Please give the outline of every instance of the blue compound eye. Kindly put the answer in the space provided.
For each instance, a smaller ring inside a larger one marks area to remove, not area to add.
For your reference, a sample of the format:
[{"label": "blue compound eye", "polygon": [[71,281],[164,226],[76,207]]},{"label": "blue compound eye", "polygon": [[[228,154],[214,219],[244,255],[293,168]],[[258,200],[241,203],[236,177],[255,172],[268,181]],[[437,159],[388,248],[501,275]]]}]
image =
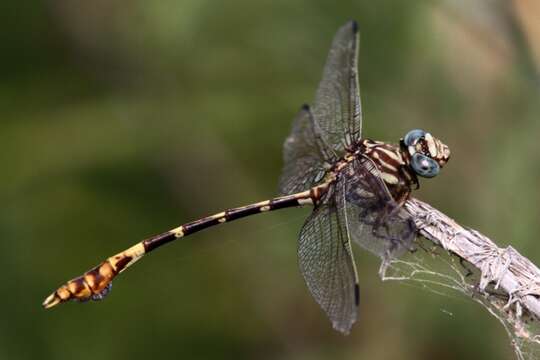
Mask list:
[{"label": "blue compound eye", "polygon": [[428,178],[431,178],[437,175],[440,171],[440,167],[438,163],[434,160],[427,156],[420,153],[415,153],[411,158],[411,166],[417,175]]},{"label": "blue compound eye", "polygon": [[411,146],[415,145],[420,138],[425,136],[426,132],[423,130],[419,129],[416,129],[409,131],[405,136],[403,141],[406,146]]}]

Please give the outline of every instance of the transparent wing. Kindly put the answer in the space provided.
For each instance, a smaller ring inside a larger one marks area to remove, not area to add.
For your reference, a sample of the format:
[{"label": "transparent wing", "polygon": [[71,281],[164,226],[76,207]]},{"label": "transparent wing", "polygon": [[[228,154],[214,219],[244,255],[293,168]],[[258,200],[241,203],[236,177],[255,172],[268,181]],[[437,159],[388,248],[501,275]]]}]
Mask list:
[{"label": "transparent wing", "polygon": [[322,201],[314,210],[305,223],[300,233],[298,254],[300,270],[312,295],[328,316],[336,330],[347,334],[356,320],[359,297],[358,279],[347,228],[347,216],[342,211],[345,203],[344,184],[336,184],[336,188],[331,188]]},{"label": "transparent wing", "polygon": [[284,195],[306,190],[317,184],[324,176],[331,164],[344,155],[345,148],[361,138],[361,108],[358,88],[357,65],[358,31],[356,22],[351,21],[338,30],[334,38],[317,92],[314,105],[312,111],[305,105],[295,118],[292,130],[284,145],[284,167],[279,186],[280,193]]},{"label": "transparent wing", "polygon": [[316,133],[312,114],[308,106],[304,105],[295,118],[291,132],[284,144],[284,166],[279,184],[279,190],[281,195],[286,195],[303,191],[312,187],[323,178],[330,164],[336,160],[331,152],[329,153],[322,142],[320,135]]},{"label": "transparent wing", "polygon": [[416,229],[412,219],[393,198],[381,178],[375,164],[369,158],[365,157],[353,161],[342,173],[344,178],[346,199],[345,211],[348,215],[350,235],[353,240],[365,249],[375,254],[385,260],[399,256],[412,247],[412,243],[416,235]]},{"label": "transparent wing", "polygon": [[356,22],[350,21],[338,30],[333,40],[324,70],[322,79],[319,85],[312,110],[314,115],[316,130],[321,133],[326,144],[333,149],[338,157],[342,156],[347,146],[353,143],[361,137],[361,105],[360,101],[357,71],[358,43],[358,30]]}]

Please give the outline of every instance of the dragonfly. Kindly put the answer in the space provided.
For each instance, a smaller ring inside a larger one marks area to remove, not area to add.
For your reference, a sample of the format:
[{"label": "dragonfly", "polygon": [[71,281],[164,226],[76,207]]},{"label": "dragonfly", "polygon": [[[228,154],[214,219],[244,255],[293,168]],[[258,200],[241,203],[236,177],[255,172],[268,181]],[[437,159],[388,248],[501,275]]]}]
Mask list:
[{"label": "dragonfly", "polygon": [[449,147],[426,131],[418,129],[410,130],[396,145],[362,137],[362,118],[357,69],[359,31],[356,21],[349,21],[338,30],[333,40],[313,104],[302,106],[294,119],[292,129],[284,144],[284,165],[279,184],[280,196],[245,206],[233,208],[186,223],[171,230],[146,239],[123,251],[108,258],[95,267],[61,286],[45,299],[43,307],[50,308],[69,300],[85,301],[102,299],[110,292],[113,279],[148,253],[166,244],[208,228],[252,215],[292,207],[313,206],[313,210],[302,227],[298,239],[298,260],[300,271],[313,297],[327,315],[334,329],[347,334],[357,319],[360,296],[359,279],[353,255],[352,242],[386,260],[399,256],[411,249],[417,232],[412,217],[405,212],[403,206],[413,190],[419,187],[418,177],[433,178],[451,157]]}]

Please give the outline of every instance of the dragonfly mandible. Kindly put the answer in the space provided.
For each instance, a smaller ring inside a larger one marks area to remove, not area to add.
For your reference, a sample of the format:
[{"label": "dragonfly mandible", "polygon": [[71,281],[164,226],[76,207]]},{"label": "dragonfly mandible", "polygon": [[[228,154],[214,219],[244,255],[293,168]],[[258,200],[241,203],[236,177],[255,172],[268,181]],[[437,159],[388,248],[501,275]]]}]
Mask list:
[{"label": "dragonfly mandible", "polygon": [[347,334],[356,320],[360,296],[359,283],[351,243],[355,242],[386,260],[400,255],[411,248],[416,232],[414,222],[402,207],[413,189],[419,186],[418,177],[435,177],[450,158],[449,148],[428,132],[418,129],[410,131],[396,145],[362,138],[362,120],[357,71],[358,43],[358,27],[356,21],[350,21],[340,28],[334,37],[313,106],[304,105],[294,119],[292,130],[284,144],[284,168],[279,182],[280,196],[269,200],[231,209],[184,224],[171,230],[144,240],[104,261],[82,275],[67,282],[45,299],[42,306],[49,308],[69,300],[100,300],[109,293],[113,279],[146,254],[167,243],[187,236],[209,227],[252,215],[280,209],[308,205],[313,206],[313,210],[300,231],[298,245],[299,268],[312,295],[325,312],[336,330]]}]

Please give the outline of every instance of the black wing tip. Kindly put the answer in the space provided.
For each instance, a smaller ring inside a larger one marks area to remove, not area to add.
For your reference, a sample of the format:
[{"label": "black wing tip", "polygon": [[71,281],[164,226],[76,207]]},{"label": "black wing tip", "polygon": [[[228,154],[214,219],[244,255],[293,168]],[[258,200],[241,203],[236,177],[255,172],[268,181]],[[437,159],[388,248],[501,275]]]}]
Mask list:
[{"label": "black wing tip", "polygon": [[359,32],[358,22],[355,20],[350,20],[350,21],[352,28],[354,34],[355,32],[355,34]]},{"label": "black wing tip", "polygon": [[310,107],[309,104],[305,103],[301,106],[301,110],[306,111],[310,112],[308,111],[310,111]]},{"label": "black wing tip", "polygon": [[348,27],[350,27],[353,33],[353,34],[357,34],[359,31],[358,21],[352,19],[348,21],[345,26]]},{"label": "black wing tip", "polygon": [[355,305],[358,307],[360,303],[360,288],[358,283],[356,283],[354,287],[354,293],[355,301]]}]

